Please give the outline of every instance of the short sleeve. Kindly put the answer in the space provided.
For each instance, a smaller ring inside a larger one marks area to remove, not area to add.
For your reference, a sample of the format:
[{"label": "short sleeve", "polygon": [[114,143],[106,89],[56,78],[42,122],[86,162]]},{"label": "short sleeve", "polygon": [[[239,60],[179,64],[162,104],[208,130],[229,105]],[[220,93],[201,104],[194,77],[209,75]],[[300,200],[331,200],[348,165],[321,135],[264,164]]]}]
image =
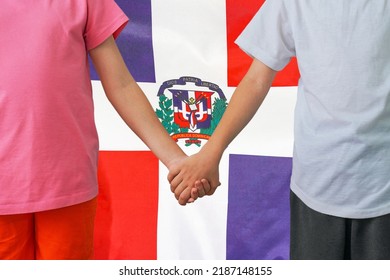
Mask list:
[{"label": "short sleeve", "polygon": [[274,70],[278,71],[284,68],[295,54],[295,47],[287,12],[283,0],[266,0],[263,5],[251,21],[237,39],[236,44],[249,55],[261,61]]},{"label": "short sleeve", "polygon": [[88,5],[87,10],[87,20],[84,34],[87,50],[90,50],[96,47],[106,40],[108,37],[112,35],[116,38],[125,26],[129,19],[121,9],[115,2],[114,0],[87,0]]}]

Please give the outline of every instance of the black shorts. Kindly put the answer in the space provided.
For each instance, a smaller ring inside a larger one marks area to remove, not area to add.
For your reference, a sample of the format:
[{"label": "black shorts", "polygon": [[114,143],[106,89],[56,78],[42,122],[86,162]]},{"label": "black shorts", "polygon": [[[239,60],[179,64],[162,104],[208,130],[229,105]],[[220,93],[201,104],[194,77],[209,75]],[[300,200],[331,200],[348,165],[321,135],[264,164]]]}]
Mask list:
[{"label": "black shorts", "polygon": [[307,260],[311,259],[322,260],[337,260],[344,259],[365,260],[374,260],[379,259],[390,260],[390,214],[378,217],[366,219],[350,219],[337,217],[324,214],[315,211],[308,207],[291,191],[290,198],[291,209],[290,250],[290,258],[294,260]]}]

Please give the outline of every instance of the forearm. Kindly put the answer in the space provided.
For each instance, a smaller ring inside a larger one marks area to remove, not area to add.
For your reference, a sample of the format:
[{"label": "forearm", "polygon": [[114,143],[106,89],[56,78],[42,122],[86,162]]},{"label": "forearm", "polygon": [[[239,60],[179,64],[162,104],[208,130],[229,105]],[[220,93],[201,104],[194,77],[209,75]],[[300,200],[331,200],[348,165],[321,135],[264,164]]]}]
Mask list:
[{"label": "forearm", "polygon": [[186,155],[183,152],[168,134],[156,116],[154,111],[147,98],[134,80],[122,88],[108,94],[107,95],[109,100],[121,117],[129,127],[155,154],[162,162],[165,166],[169,167],[173,161]]},{"label": "forearm", "polygon": [[161,124],[147,98],[128,70],[116,45],[114,39],[111,37],[96,48],[91,50],[90,54],[103,85],[107,97],[121,117],[126,123],[137,135],[156,155],[168,168],[173,163],[180,158],[186,156],[171,138]]},{"label": "forearm", "polygon": [[272,70],[260,62],[258,61],[254,61],[251,67],[234,92],[227,108],[227,109],[212,136],[202,149],[208,154],[216,155],[217,157],[221,157],[223,152],[236,136],[240,133],[253,117],[264,100],[268,92],[276,72]]}]

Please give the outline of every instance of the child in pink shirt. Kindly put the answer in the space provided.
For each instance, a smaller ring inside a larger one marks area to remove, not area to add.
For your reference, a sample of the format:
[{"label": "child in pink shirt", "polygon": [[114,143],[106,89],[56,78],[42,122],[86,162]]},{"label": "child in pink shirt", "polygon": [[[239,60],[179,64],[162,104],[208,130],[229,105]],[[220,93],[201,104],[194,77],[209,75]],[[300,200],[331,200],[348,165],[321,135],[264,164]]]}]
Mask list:
[{"label": "child in pink shirt", "polygon": [[[66,252],[77,251],[86,239],[92,241],[94,211],[96,207],[98,139],[94,121],[92,94],[87,56],[88,52],[99,75],[108,98],[128,126],[140,137],[168,168],[173,162],[182,160],[186,156],[169,136],[156,117],[147,99],[128,71],[113,40],[129,20],[113,0],[76,0],[56,1],[52,0],[26,1],[2,0],[0,12],[0,33],[2,40],[0,49],[0,259],[40,258],[73,259],[92,258],[92,242],[80,255]],[[63,235],[63,240],[51,242],[51,254],[37,253],[37,248],[43,252],[44,242],[50,237],[38,239],[43,243],[38,245],[37,236]],[[20,231],[27,232],[29,243],[17,252],[14,245],[3,240],[14,239],[16,244],[25,244],[27,240],[17,240]],[[74,219],[86,226],[87,235],[69,234],[68,230],[79,226]],[[67,221],[65,235],[58,232],[47,232],[48,228],[61,230],[62,226],[53,224]],[[60,210],[61,214],[52,215],[47,212]],[[25,229],[15,226],[20,219]],[[61,254],[65,243],[70,249]],[[72,207],[85,210],[75,212]],[[67,208],[71,214],[63,213]],[[49,221],[44,219],[50,215]]]}]

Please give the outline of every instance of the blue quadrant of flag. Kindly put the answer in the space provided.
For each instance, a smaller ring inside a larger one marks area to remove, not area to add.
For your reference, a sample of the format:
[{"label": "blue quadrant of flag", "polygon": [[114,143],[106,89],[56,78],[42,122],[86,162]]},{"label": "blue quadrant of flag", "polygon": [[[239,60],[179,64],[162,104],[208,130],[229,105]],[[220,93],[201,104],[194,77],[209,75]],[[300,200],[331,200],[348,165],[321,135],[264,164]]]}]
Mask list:
[{"label": "blue quadrant of flag", "polygon": [[[121,8],[129,18],[129,22],[122,31],[116,42],[127,66],[134,78],[138,82],[147,82],[152,83],[156,81],[152,38],[152,23],[151,0],[145,0],[141,1],[135,0],[114,0]],[[94,68],[91,63],[91,80],[100,80]]]},{"label": "blue quadrant of flag", "polygon": [[234,260],[241,259],[260,259],[264,260],[281,259],[289,259],[289,190],[292,162],[291,158],[285,157],[253,156],[232,154],[229,158],[229,179],[227,237],[227,254],[226,259]]}]

